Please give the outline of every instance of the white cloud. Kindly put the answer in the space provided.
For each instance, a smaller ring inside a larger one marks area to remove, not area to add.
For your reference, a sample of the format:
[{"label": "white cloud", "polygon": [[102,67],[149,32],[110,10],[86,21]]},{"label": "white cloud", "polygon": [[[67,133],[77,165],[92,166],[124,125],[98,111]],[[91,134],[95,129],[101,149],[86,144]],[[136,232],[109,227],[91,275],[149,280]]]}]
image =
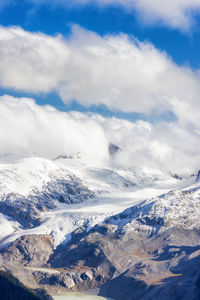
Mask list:
[{"label": "white cloud", "polygon": [[[128,2],[135,2],[136,9],[140,12],[142,16],[144,21],[148,23],[151,22],[159,21],[171,27],[179,29],[183,31],[185,30],[189,30],[192,25],[194,21],[194,16],[200,12],[200,0],[170,0],[166,1],[154,0],[131,0]],[[123,2],[119,0],[121,3]]]},{"label": "white cloud", "polygon": [[32,34],[21,29],[22,28],[16,27],[8,28],[0,27],[0,46],[1,44],[0,56],[1,60],[0,65],[0,82],[2,86],[33,92],[48,92],[55,88],[64,75],[63,71],[65,66],[68,61],[68,49],[64,42],[60,36],[53,38],[39,33],[37,34]]},{"label": "white cloud", "polygon": [[[33,152],[47,158],[54,158],[62,154],[72,155],[79,153],[84,162],[98,166],[98,165],[119,167],[150,168],[181,174],[185,173],[190,174],[198,170],[200,159],[200,152],[199,154],[200,142],[199,133],[185,127],[178,123],[160,123],[155,125],[142,121],[138,121],[134,123],[124,120],[112,118],[105,118],[99,115],[90,115],[74,112],[66,113],[60,112],[49,106],[39,106],[32,99],[22,98],[19,99],[4,95],[0,97],[0,156],[8,153]],[[109,157],[108,149],[110,142],[119,146],[121,150],[114,158]]]},{"label": "white cloud", "polygon": [[85,161],[95,162],[99,163],[107,158],[108,154],[108,142],[103,129],[98,123],[85,115],[76,112],[68,113],[63,113],[56,110],[50,106],[40,106],[36,104],[33,99],[23,98],[18,99],[10,96],[0,96],[0,141],[1,145],[0,154],[28,152],[35,153],[47,158],[55,158],[59,155],[64,154],[72,155],[80,153]]},{"label": "white cloud", "polygon": [[[199,168],[200,128],[200,83],[199,74],[186,67],[178,67],[165,53],[161,52],[149,43],[142,43],[136,40],[130,40],[126,35],[110,36],[101,37],[94,33],[75,27],[70,39],[66,40],[62,35],[52,37],[39,33],[33,33],[27,32],[18,27],[10,28],[0,27],[0,82],[2,86],[35,93],[46,93],[54,90],[58,93],[64,102],[68,103],[75,98],[81,105],[103,104],[112,109],[116,109],[127,112],[137,112],[149,114],[158,114],[165,111],[171,111],[178,117],[176,122],[166,123],[160,122],[154,125],[147,122],[139,121],[135,123],[114,119],[106,119],[97,115],[88,116],[80,113],[61,113],[49,106],[42,107],[35,104],[33,100],[27,99],[16,99],[6,96],[0,98],[0,154],[26,151],[35,152],[45,157],[53,158],[61,154],[71,154],[80,152],[84,160],[96,164],[107,164],[111,163],[117,166],[153,167],[176,172],[186,172],[191,173]],[[110,160],[108,154],[108,146],[110,142],[116,144],[122,149],[114,159]]]},{"label": "white cloud", "polygon": [[185,126],[178,122],[166,123],[164,122],[153,124],[148,123],[150,122],[138,121],[134,123],[123,120],[113,119],[102,119],[101,123],[107,135],[110,142],[119,146],[123,150],[118,152],[114,162],[117,166],[129,167],[133,166],[137,169],[142,167],[152,169],[158,169],[162,171],[169,171],[172,173],[185,174],[183,173],[191,174],[199,169],[200,163],[200,156],[199,152],[200,140],[200,132],[198,132],[189,126]]},{"label": "white cloud", "polygon": [[150,44],[140,42],[125,35],[109,36],[101,37],[95,33],[89,32],[75,26],[72,35],[68,40],[60,35],[52,37],[39,33],[29,33],[18,27],[6,28],[0,26],[0,82],[2,86],[35,93],[56,91],[65,103],[69,103],[74,99],[84,106],[103,104],[109,108],[129,112],[136,112],[148,114],[159,113],[166,111],[172,111],[178,118],[198,123],[200,116],[196,113],[199,109],[200,81],[199,74],[186,67],[178,67],[165,53],[160,51]]},{"label": "white cloud", "polygon": [[[166,1],[158,0],[52,0],[51,3],[53,5],[80,5],[80,4],[84,5],[90,3],[95,3],[101,6],[114,5],[120,5],[126,9],[135,10],[139,13],[141,18],[143,22],[149,24],[149,23],[160,22],[168,26],[182,30],[189,30],[194,21],[194,16],[199,14],[200,8],[200,0],[170,0]],[[49,2],[46,0],[28,0],[36,4],[45,3],[49,5]]]}]

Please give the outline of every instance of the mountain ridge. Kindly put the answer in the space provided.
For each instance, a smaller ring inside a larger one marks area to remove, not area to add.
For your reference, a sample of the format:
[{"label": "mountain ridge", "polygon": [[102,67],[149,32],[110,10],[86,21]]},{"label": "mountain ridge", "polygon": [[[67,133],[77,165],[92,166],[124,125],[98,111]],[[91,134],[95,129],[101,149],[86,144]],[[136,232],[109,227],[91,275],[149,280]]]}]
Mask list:
[{"label": "mountain ridge", "polygon": [[[0,202],[0,211],[10,216],[0,214],[0,227],[7,229],[1,237],[0,254],[0,265],[7,269],[24,283],[36,288],[44,288],[50,295],[61,294],[67,291],[87,291],[91,289],[96,289],[100,295],[117,300],[124,298],[128,300],[137,299],[169,299],[170,291],[174,290],[171,300],[186,299],[198,299],[200,292],[199,284],[200,272],[198,266],[200,259],[200,189],[199,181],[192,175],[181,179],[174,176],[168,175],[153,171],[147,174],[134,170],[114,169],[103,166],[87,166],[81,160],[60,158],[57,162],[31,156],[17,160],[8,166],[8,162],[1,164],[1,178],[8,178],[4,185],[15,179],[25,183],[35,176],[36,180],[21,190],[22,194],[11,193],[7,188],[1,189]],[[28,219],[27,224],[24,215],[19,217],[18,208],[25,211]],[[24,167],[26,175],[17,176]],[[38,177],[40,181],[37,188]],[[7,169],[13,170],[14,174]],[[116,283],[118,287],[115,291]]]}]

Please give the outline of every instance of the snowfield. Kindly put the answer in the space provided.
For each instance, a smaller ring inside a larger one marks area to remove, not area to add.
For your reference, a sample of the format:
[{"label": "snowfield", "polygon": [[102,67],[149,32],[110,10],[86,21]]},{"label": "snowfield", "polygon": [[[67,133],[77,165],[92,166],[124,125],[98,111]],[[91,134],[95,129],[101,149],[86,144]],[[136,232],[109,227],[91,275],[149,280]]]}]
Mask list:
[{"label": "snowfield", "polygon": [[[64,242],[68,241],[72,232],[77,228],[82,226],[87,230],[114,215],[120,215],[124,210],[129,209],[128,214],[131,219],[139,210],[142,218],[162,218],[166,224],[173,224],[173,220],[177,225],[180,220],[180,213],[185,220],[186,225],[191,227],[193,220],[196,227],[199,220],[199,216],[200,206],[198,184],[195,175],[181,180],[173,177],[169,174],[163,174],[157,171],[146,172],[143,170],[118,170],[111,168],[105,168],[105,166],[89,166],[85,164],[79,159],[58,158],[53,161],[25,153],[20,155],[7,155],[0,158],[0,202],[7,201],[14,208],[17,202],[19,206],[23,206],[26,200],[30,207],[36,203],[41,206],[45,198],[45,205],[41,210],[37,208],[37,213],[41,219],[40,223],[29,228],[21,224],[12,216],[5,214],[0,214],[0,230],[1,248],[21,236],[27,234],[51,234],[54,240],[55,247]],[[59,200],[62,195],[66,193],[66,189],[57,184],[62,180],[66,184],[72,193],[69,204]],[[74,185],[79,186],[79,201],[76,200],[77,194],[73,190]],[[53,196],[52,206],[48,207],[46,203]],[[125,221],[116,217],[114,223]],[[49,193],[47,200],[45,193]],[[188,216],[188,209],[192,213]],[[174,189],[176,192],[169,192]],[[141,213],[142,208],[145,213]],[[52,192],[55,188],[56,193]],[[19,202],[21,198],[23,201]]]}]

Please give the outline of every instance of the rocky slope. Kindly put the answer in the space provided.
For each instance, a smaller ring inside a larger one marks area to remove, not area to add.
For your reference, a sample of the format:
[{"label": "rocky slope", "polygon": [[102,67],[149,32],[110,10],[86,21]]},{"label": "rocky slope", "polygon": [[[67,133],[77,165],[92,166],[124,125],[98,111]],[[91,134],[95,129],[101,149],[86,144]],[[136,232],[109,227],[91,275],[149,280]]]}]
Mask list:
[{"label": "rocky slope", "polygon": [[5,270],[9,270],[26,285],[36,289],[44,289],[53,295],[69,291],[87,291],[94,288],[101,295],[118,300],[160,299],[164,300],[192,299],[196,300],[200,298],[200,184],[195,176],[184,179],[174,176],[153,173],[145,174],[131,170],[117,170],[85,166],[82,162],[69,160],[62,157],[54,161],[45,160],[37,157],[20,157],[10,163],[5,158],[0,164],[0,180],[1,184],[0,199],[0,239],[0,266]]},{"label": "rocky slope", "polygon": [[12,267],[20,264],[20,275],[26,283],[34,282],[35,287],[45,287],[51,294],[68,290],[86,290],[99,287],[99,294],[118,300],[125,298],[128,300],[137,299],[199,299],[200,291],[200,272],[199,268],[200,258],[200,224],[199,220],[200,190],[197,183],[195,186],[182,190],[170,192],[155,198],[144,201],[114,216],[106,218],[103,223],[92,227],[89,231],[82,227],[78,228],[72,233],[70,241],[66,244],[59,245],[57,249],[53,249],[53,242],[50,236],[36,236],[32,235],[20,238],[11,245],[1,251],[2,260],[11,269],[14,274],[19,276],[19,271]]}]

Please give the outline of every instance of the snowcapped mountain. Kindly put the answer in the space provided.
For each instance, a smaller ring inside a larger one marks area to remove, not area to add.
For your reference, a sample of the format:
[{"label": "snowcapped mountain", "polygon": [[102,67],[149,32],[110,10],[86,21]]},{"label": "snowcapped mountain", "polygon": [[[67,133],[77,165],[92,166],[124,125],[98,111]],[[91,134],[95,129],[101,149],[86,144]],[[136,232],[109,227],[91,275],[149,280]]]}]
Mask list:
[{"label": "snowcapped mountain", "polygon": [[189,187],[177,190],[171,191],[165,194],[140,202],[139,204],[127,209],[118,215],[111,217],[110,221],[115,224],[128,228],[136,229],[137,228],[142,228],[147,230],[147,232],[149,228],[152,234],[159,232],[165,229],[174,227],[181,228],[188,230],[196,229],[200,231],[200,187],[199,182]]},{"label": "snowcapped mountain", "polygon": [[[79,156],[71,157],[62,155],[53,161],[25,153],[20,155],[10,154],[0,158],[0,263],[2,268],[8,269],[26,284],[39,288],[45,283],[45,288],[53,295],[56,291],[75,290],[85,290],[97,287],[101,289],[101,294],[121,300],[124,295],[121,291],[114,292],[115,280],[123,291],[130,282],[136,290],[141,284],[142,295],[138,292],[135,299],[168,299],[166,293],[158,285],[164,280],[171,280],[169,286],[173,285],[178,270],[186,274],[182,281],[184,288],[189,277],[191,277],[193,298],[196,296],[195,287],[199,275],[197,267],[193,268],[194,274],[184,271],[189,263],[193,266],[193,259],[198,256],[198,246],[200,242],[200,183],[195,175],[183,178],[155,170],[118,169],[103,165],[96,166],[85,164]],[[127,299],[131,299],[132,288],[128,288]],[[151,288],[153,281],[156,288]],[[177,290],[178,296],[181,291]]]},{"label": "snowcapped mountain", "polygon": [[[185,183],[173,178],[169,175],[164,175],[157,171],[150,172],[138,171],[131,169],[114,169],[103,166],[96,167],[87,165],[78,157],[59,156],[56,160],[50,160],[25,153],[20,154],[9,154],[0,158],[0,209],[2,226],[1,235],[4,243],[14,239],[32,229],[31,233],[35,232],[52,234],[54,238],[56,245],[63,241],[65,237],[78,227],[87,224],[88,228],[96,223],[101,222],[107,217],[117,213],[146,197],[157,195],[168,190],[168,186],[178,185]],[[7,231],[5,228],[5,222],[9,224],[9,240],[6,239]]]}]

